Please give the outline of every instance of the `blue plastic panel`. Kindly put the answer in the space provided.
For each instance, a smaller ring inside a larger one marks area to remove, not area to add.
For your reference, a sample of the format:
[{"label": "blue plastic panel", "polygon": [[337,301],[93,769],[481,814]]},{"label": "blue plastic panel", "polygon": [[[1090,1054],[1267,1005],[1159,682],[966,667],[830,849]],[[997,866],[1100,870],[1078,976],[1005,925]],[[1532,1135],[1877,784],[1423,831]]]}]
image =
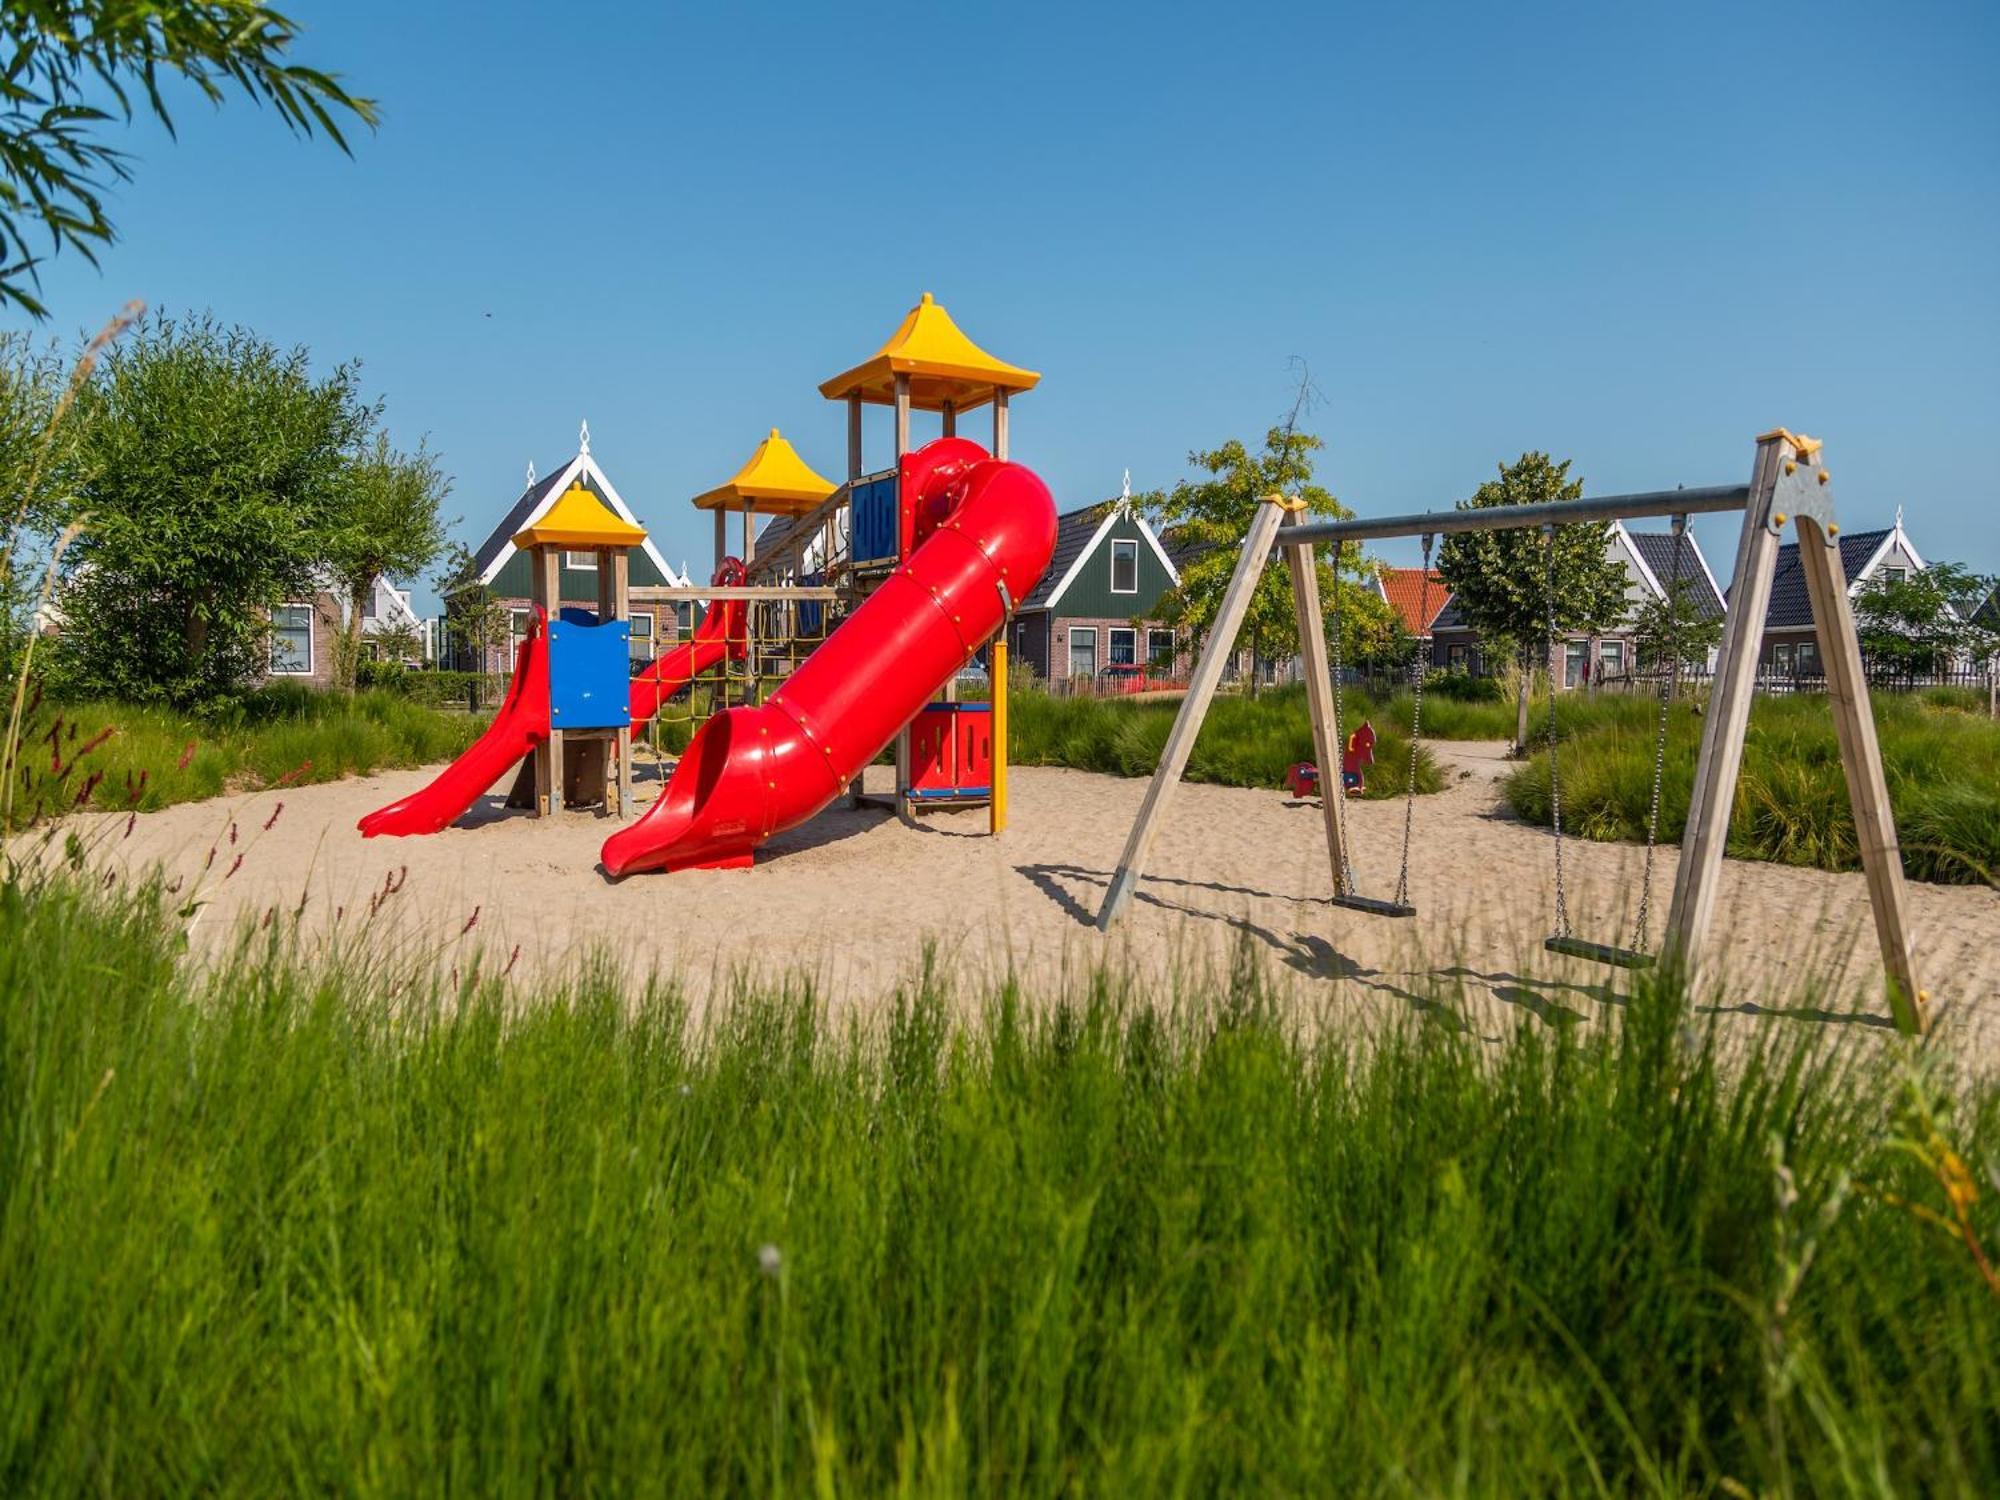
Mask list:
[{"label": "blue plastic panel", "polygon": [[548,631],[552,724],[555,729],[616,728],[630,723],[629,620],[584,626],[565,619],[552,623]]},{"label": "blue plastic panel", "polygon": [[871,562],[897,558],[899,554],[898,498],[899,479],[891,476],[856,484],[851,497],[851,551],[855,562]]}]

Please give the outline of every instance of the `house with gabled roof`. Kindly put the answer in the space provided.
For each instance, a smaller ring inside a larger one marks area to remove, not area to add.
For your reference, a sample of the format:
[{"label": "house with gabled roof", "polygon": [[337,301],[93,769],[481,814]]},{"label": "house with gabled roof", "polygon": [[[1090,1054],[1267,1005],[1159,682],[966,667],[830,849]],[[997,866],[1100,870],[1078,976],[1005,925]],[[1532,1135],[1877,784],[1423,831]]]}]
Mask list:
[{"label": "house with gabled roof", "polygon": [[[1758,659],[1760,676],[1817,678],[1823,675],[1813,614],[1796,539],[1779,547]],[[1850,600],[1873,578],[1902,578],[1927,566],[1904,530],[1900,506],[1890,528],[1840,534],[1837,545]]]},{"label": "house with gabled roof", "polygon": [[[1629,677],[1639,664],[1632,625],[1639,607],[1650,600],[1664,600],[1675,577],[1681,579],[1696,615],[1709,621],[1723,617],[1726,598],[1692,531],[1688,532],[1677,549],[1673,532],[1634,531],[1618,520],[1611,522],[1607,538],[1607,554],[1626,574],[1626,607],[1621,620],[1607,631],[1566,635],[1555,647],[1549,666],[1562,686],[1572,689]],[[1500,663],[1487,660],[1477,634],[1456,607],[1456,599],[1448,599],[1435,614],[1430,632],[1432,665],[1483,675]],[[1420,570],[1406,570],[1421,580]]]},{"label": "house with gabled roof", "polygon": [[[587,421],[581,426],[577,454],[539,480],[531,465],[525,489],[475,550],[473,560],[478,581],[509,613],[508,643],[493,650],[481,671],[507,671],[512,664],[514,644],[525,634],[532,616],[529,558],[515,546],[515,535],[533,526],[572,488],[582,488],[628,524],[643,526],[593,455]],[[658,602],[633,606],[631,648],[635,661],[649,661],[691,622],[686,610]],[[560,575],[562,609],[594,615],[599,590],[594,552],[565,552]],[[671,568],[649,535],[630,554],[630,584],[635,587],[683,587],[687,576]]]},{"label": "house with gabled roof", "polygon": [[1132,502],[1128,476],[1120,496],[1061,514],[1053,558],[1039,585],[1017,607],[1011,642],[1013,658],[1053,685],[1095,678],[1108,668],[1148,669],[1169,676],[1178,670],[1182,653],[1176,630],[1159,616],[1162,597],[1181,581],[1178,566],[1146,518]]},{"label": "house with gabled roof", "polygon": [[1406,633],[1419,642],[1430,642],[1437,618],[1450,601],[1451,591],[1438,570],[1420,568],[1385,566],[1377,574],[1375,587]]}]

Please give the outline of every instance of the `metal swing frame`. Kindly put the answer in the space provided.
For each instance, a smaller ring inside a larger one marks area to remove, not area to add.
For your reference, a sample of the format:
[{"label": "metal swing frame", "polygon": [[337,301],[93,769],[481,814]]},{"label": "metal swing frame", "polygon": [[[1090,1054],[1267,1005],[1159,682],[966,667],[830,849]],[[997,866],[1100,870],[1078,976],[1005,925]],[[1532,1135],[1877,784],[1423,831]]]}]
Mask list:
[{"label": "metal swing frame", "polygon": [[[1322,767],[1339,766],[1338,714],[1320,606],[1314,549],[1321,544],[1646,518],[1741,512],[1743,518],[1717,670],[1707,712],[1661,958],[1692,977],[1699,965],[1715,915],[1729,820],[1744,749],[1762,635],[1783,527],[1794,522],[1894,1020],[1904,1032],[1920,1033],[1928,1027],[1929,997],[1916,980],[1902,862],[1839,548],[1829,477],[1818,442],[1779,428],[1758,438],[1750,483],[1608,496],[1532,505],[1307,523],[1298,504],[1275,494],[1260,505],[1095,922],[1108,931],[1133,899],[1161,823],[1234,647],[1253,592],[1274,547],[1284,556],[1292,582],[1316,754]],[[1338,796],[1322,794],[1323,816],[1336,897],[1353,897]],[[1578,948],[1605,948],[1569,939]]]}]

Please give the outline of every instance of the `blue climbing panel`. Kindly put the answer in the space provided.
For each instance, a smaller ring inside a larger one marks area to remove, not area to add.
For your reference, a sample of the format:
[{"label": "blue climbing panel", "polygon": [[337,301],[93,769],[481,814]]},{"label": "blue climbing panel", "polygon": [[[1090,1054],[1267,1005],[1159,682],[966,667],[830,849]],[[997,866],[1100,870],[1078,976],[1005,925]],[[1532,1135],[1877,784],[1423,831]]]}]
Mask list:
[{"label": "blue climbing panel", "polygon": [[565,730],[619,727],[630,723],[630,622],[621,620],[600,624],[579,624],[565,618],[551,624],[548,633],[552,728]]},{"label": "blue climbing panel", "polygon": [[898,559],[900,553],[899,497],[900,491],[899,475],[893,473],[854,482],[850,497],[850,552],[855,563],[862,564]]}]

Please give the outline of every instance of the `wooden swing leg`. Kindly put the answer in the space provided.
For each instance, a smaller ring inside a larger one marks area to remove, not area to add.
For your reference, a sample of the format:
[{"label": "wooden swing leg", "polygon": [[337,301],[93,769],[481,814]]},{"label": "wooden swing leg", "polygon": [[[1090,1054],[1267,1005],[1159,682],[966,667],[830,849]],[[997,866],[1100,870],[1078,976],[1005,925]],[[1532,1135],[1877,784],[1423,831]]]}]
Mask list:
[{"label": "wooden swing leg", "polygon": [[1911,949],[1904,871],[1845,578],[1835,538],[1815,517],[1798,516],[1800,558],[1818,634],[1828,693],[1894,1018],[1900,1031],[1919,1035],[1928,1028],[1928,995],[1918,985]]},{"label": "wooden swing leg", "polygon": [[1206,712],[1213,699],[1285,511],[1273,496],[1266,498],[1253,521],[1219,609],[1199,657],[1190,684],[1115,870],[1096,920],[1097,928],[1108,931],[1130,902],[1173,791],[1177,787]]},{"label": "wooden swing leg", "polygon": [[[1314,549],[1308,544],[1283,546],[1293,588],[1297,625],[1315,753],[1320,771],[1322,811],[1336,901],[1347,895],[1340,800],[1346,789],[1341,784],[1342,749],[1335,731],[1334,696],[1341,691],[1341,684],[1332,681],[1319,594]],[[1286,514],[1285,527],[1299,524],[1297,514]]]}]

